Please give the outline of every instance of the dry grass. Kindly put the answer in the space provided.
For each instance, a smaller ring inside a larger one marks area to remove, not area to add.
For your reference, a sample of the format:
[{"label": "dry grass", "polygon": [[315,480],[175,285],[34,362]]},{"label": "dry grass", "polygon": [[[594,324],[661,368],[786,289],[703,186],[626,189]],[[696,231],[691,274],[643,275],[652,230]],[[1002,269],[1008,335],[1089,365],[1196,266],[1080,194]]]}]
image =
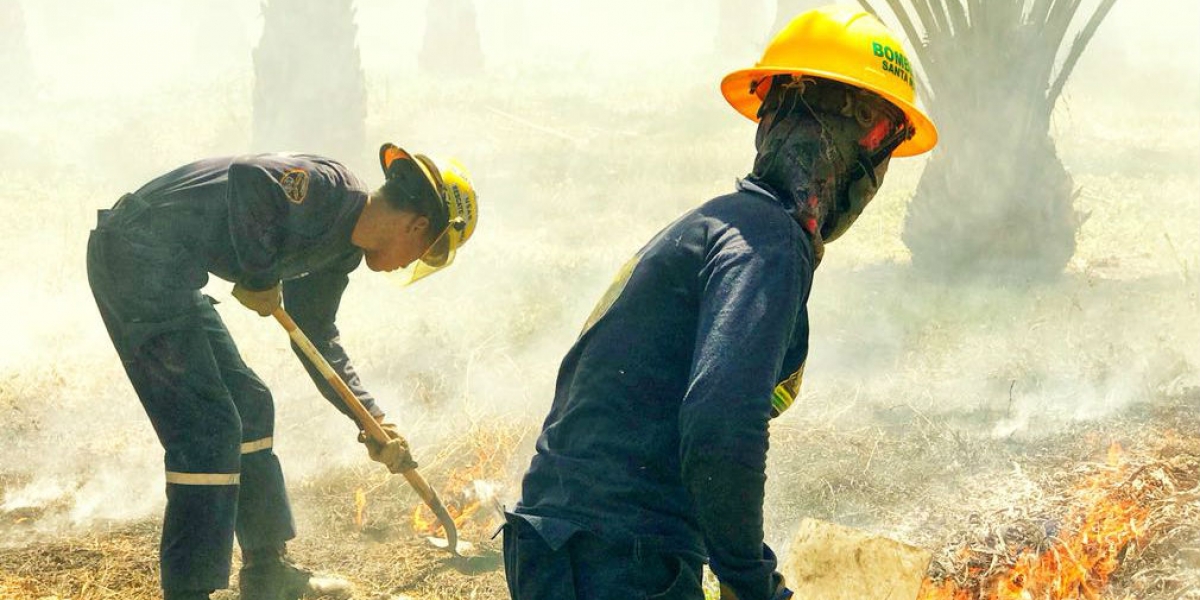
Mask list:
[{"label": "dry grass", "polygon": [[[1196,266],[1200,264],[1194,160],[1200,122],[1194,112],[1134,114],[1116,97],[1101,108],[1088,103],[1059,118],[1064,159],[1083,189],[1079,209],[1093,213],[1080,234],[1078,255],[1061,283],[1036,289],[944,289],[913,278],[899,234],[923,161],[896,161],[878,199],[822,264],[811,300],[812,350],[803,402],[773,425],[767,515],[770,542],[782,552],[799,517],[815,516],[884,533],[932,549],[950,548],[986,525],[1009,525],[1004,507],[1029,506],[1032,514],[1059,514],[1057,499],[1115,438],[1138,457],[1173,429],[1182,440],[1200,430],[1199,398],[1179,393],[1198,379]],[[682,211],[730,187],[752,160],[753,128],[728,110],[714,90],[718,72],[623,82],[557,78],[525,84],[490,80],[427,86],[400,79],[370,89],[369,136],[424,151],[459,154],[486,195],[486,222],[451,272],[403,293],[368,274],[355,273],[338,324],[364,382],[411,435],[425,474],[447,501],[465,510],[464,482],[482,479],[495,483],[500,501],[510,501],[553,390],[555,367],[614,271],[651,234]],[[0,517],[0,600],[156,598],[157,504],[137,503],[131,516],[108,522],[72,513],[84,492],[108,507],[157,495],[158,448],[93,309],[83,273],[82,246],[97,209],[146,179],[199,156],[243,151],[250,126],[247,80],[168,91],[135,102],[55,103],[29,118],[28,149],[0,153],[10,167],[0,184],[0,250],[13,257],[0,280],[0,301],[16,319],[4,330],[11,352],[0,354],[0,497],[43,478],[64,483],[64,495]],[[460,529],[480,550],[477,559],[459,562],[430,549],[412,523],[419,501],[401,480],[367,465],[349,427],[316,397],[278,330],[239,309],[221,281],[208,286],[248,361],[268,381],[279,406],[277,434],[301,533],[290,548],[299,562],[355,580],[361,600],[407,595],[421,600],[505,598],[492,510],[486,501]],[[1114,590],[1150,590],[1161,582],[1158,598],[1179,600],[1200,573],[1195,504],[1177,481],[1178,493],[1161,497],[1161,528],[1114,578]],[[65,138],[84,142],[73,163],[46,160]],[[355,523],[357,491],[368,501],[361,525]],[[103,477],[120,487],[85,487]],[[471,415],[515,414],[510,422]],[[1144,464],[1176,460],[1164,452]]]},{"label": "dry grass", "polygon": [[1135,597],[1143,600],[1183,598],[1200,583],[1200,575],[1186,567],[1200,547],[1200,439],[1176,440],[1141,455],[1125,456],[1118,462],[1081,464],[1053,476],[1030,500],[999,511],[973,515],[965,528],[940,550],[930,569],[931,588],[945,590],[942,596],[930,589],[930,598],[950,598],[955,589],[967,594],[968,599],[988,599],[998,586],[1012,585],[1037,591],[1067,571],[1087,573],[1072,589],[1101,591],[1114,598]]},{"label": "dry grass", "polygon": [[[504,586],[498,541],[490,538],[500,523],[496,509],[497,495],[479,497],[477,482],[491,478],[495,494],[501,494],[514,470],[509,466],[515,452],[523,447],[531,427],[509,421],[491,420],[467,426],[421,467],[458,520],[460,536],[475,546],[467,558],[456,558],[435,549],[425,540],[432,532],[418,527],[413,515],[425,508],[404,480],[370,465],[330,472],[320,477],[303,479],[291,490],[302,536],[290,545],[290,552],[300,563],[319,567],[320,572],[346,577],[356,584],[358,598],[376,599],[406,596],[419,599],[502,598]],[[47,540],[0,549],[0,600],[62,599],[83,600],[115,599],[146,600],[158,597],[157,554],[160,521],[154,519],[130,523],[116,523],[73,535],[52,536]],[[15,540],[23,531],[36,538],[38,523],[70,510],[69,502],[0,512],[0,536]],[[0,493],[23,486],[24,478],[0,477]],[[355,492],[363,493],[367,501],[360,519],[356,520]],[[478,510],[464,510],[475,503]]]},{"label": "dry grass", "polygon": [[[1135,499],[1147,511],[1136,542],[1122,552],[1122,562],[1103,598],[1137,597],[1141,600],[1189,600],[1200,581],[1200,416],[1194,410],[1199,392],[1131,410],[1109,420],[1084,424],[1035,441],[987,441],[913,413],[910,422],[877,420],[873,427],[839,429],[826,423],[807,422],[774,431],[769,515],[777,547],[782,547],[795,519],[814,516],[871,529],[938,551],[930,578],[977,584],[1013,565],[1021,550],[1045,544],[1059,527],[1066,529],[1080,501],[1079,482],[1103,473],[1117,473],[1110,495]],[[414,510],[421,504],[402,479],[365,467],[335,470],[297,483],[292,489],[301,535],[289,548],[299,562],[352,580],[359,600],[402,598],[441,600],[498,599],[507,597],[498,540],[489,538],[498,523],[494,509],[482,508],[461,523],[462,536],[476,546],[471,558],[454,558],[432,548],[414,525]],[[48,598],[149,600],[156,597],[157,520],[97,527],[87,532],[0,550],[0,599],[15,600]],[[451,505],[462,507],[461,486],[484,476],[510,482],[527,450],[533,428],[516,422],[491,421],[474,423],[421,468]],[[45,512],[4,515],[8,534],[48,516]],[[1127,448],[1119,470],[1105,464],[1105,450],[1114,439]],[[356,523],[355,492],[361,490],[368,498],[362,520]]]},{"label": "dry grass", "polygon": [[157,554],[159,526],[155,521],[98,528],[87,534],[0,552],[0,598],[6,600],[61,599],[82,600],[148,600],[159,597]]}]

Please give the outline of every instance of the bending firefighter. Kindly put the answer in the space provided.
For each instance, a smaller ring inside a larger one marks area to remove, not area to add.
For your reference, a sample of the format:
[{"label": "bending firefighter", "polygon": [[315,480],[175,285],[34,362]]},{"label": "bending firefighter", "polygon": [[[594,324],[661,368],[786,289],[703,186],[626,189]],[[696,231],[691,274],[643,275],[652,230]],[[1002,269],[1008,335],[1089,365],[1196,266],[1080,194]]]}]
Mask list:
[{"label": "bending firefighter", "polygon": [[722,600],[781,600],[791,597],[764,538],[763,504],[769,420],[786,409],[798,394],[808,349],[807,299],[825,245],[841,236],[873,198],[893,157],[927,152],[936,143],[936,128],[916,106],[913,83],[898,40],[873,16],[849,8],[830,7],[801,14],[771,42],[757,66],[728,75],[721,86],[726,99],[741,113],[759,122],[753,171],[733,191],[684,214],[652,239],[622,269],[561,364],[554,399],[523,482],[521,500],[507,517],[503,549],[510,593],[515,600],[587,600],[641,598],[702,600],[701,567],[706,559],[720,581]]},{"label": "bending firefighter", "polygon": [[[234,283],[233,296],[263,317],[283,305],[373,415],[382,422],[384,414],[361,384],[339,340],[335,319],[349,273],[364,260],[372,271],[393,271],[407,266],[410,282],[451,264],[457,249],[470,238],[477,221],[476,193],[458,166],[407,153],[388,143],[380,151],[386,182],[372,193],[339,162],[312,155],[272,154],[201,160],[160,176],[101,213],[88,242],[88,277],[101,314],[126,371],[165,450],[167,503],[161,543],[161,574],[165,600],[207,599],[211,591],[227,587],[235,531],[244,558],[238,581],[242,600],[293,600],[310,591],[310,574],[288,562],[283,546],[295,533],[279,461],[273,451],[274,405],[268,388],[242,360],[211,299],[200,292],[211,274]],[[393,437],[386,445],[367,443],[370,456],[396,473],[414,467],[407,444],[392,424],[383,424]],[[303,361],[324,396],[348,414],[333,389],[307,361]]]}]

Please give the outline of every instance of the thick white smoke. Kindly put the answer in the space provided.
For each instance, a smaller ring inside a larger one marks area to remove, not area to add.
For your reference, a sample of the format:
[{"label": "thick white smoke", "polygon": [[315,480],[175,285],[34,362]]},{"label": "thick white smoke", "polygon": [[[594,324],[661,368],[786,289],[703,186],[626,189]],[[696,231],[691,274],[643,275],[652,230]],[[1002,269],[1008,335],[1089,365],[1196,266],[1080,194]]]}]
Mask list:
[{"label": "thick white smoke", "polygon": [[[718,2],[634,2],[478,1],[480,33],[489,71],[474,80],[447,82],[417,71],[423,4],[359,0],[357,24],[368,93],[367,136],[374,143],[392,140],[414,150],[462,157],[482,193],[480,229],[451,270],[404,290],[366,271],[354,275],[339,318],[343,339],[365,382],[411,437],[419,453],[456,433],[457,424],[497,413],[539,423],[549,403],[559,360],[617,267],[654,232],[682,211],[726,190],[752,163],[754,126],[728,109],[716,89],[721,75],[756,58],[715,55]],[[1061,282],[1030,290],[942,287],[908,273],[899,227],[923,165],[921,159],[894,163],[880,196],[849,234],[830,247],[810,302],[813,338],[804,399],[797,409],[841,419],[885,418],[891,410],[915,410],[927,416],[977,414],[982,430],[995,437],[1030,435],[1072,420],[1100,418],[1128,404],[1200,384],[1200,201],[1200,93],[1188,44],[1200,27],[1196,4],[1179,0],[1117,3],[1054,116],[1055,140],[1081,191],[1079,208],[1092,214],[1080,233],[1078,255]],[[201,156],[242,153],[250,146],[252,52],[261,28],[257,3],[126,0],[100,4],[43,0],[23,3],[37,99],[0,113],[0,302],[4,349],[0,356],[0,511],[59,506],[59,518],[42,523],[47,529],[155,514],[162,504],[161,453],[99,320],[84,275],[84,247],[96,211],[155,175]],[[253,316],[229,297],[226,282],[208,286],[247,360],[271,386],[278,402],[278,449],[291,480],[365,460],[352,425],[319,399],[274,322]],[[770,29],[773,5],[761,3],[762,36]],[[368,169],[363,179],[378,185],[382,176]]]}]

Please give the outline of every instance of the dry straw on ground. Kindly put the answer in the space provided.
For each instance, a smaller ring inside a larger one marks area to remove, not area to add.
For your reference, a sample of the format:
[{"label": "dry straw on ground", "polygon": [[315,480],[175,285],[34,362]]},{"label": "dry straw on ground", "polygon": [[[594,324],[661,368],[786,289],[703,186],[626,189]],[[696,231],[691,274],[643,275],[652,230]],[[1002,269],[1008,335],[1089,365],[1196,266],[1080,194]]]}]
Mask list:
[{"label": "dry straw on ground", "polygon": [[[1083,482],[1105,481],[1104,497],[1133,500],[1142,508],[1132,542],[1122,549],[1109,586],[1095,595],[1067,596],[1108,600],[1194,600],[1200,585],[1200,421],[1190,395],[1142,413],[1135,410],[1120,419],[1083,425],[1015,452],[986,444],[965,456],[967,445],[953,436],[910,424],[897,430],[799,432],[782,430],[773,443],[773,455],[794,455],[809,463],[807,469],[784,461],[774,485],[801,491],[773,504],[773,520],[786,530],[792,514],[822,514],[874,527],[939,552],[930,573],[932,582],[954,581],[966,589],[993,580],[1018,563],[1021,550],[1053,548],[1055,534],[1067,531],[1082,502]],[[302,535],[289,547],[297,561],[349,578],[357,585],[356,600],[474,600],[507,598],[498,539],[489,538],[498,523],[494,509],[482,507],[461,522],[461,531],[477,550],[470,558],[453,558],[430,547],[414,525],[414,509],[421,503],[401,479],[365,466],[296,483],[292,492]],[[157,598],[157,520],[100,526],[86,532],[0,549],[0,600],[98,600],[102,599],[149,600]],[[422,467],[444,496],[459,503],[457,485],[486,476],[511,485],[534,429],[511,422],[480,422],[468,427]],[[911,465],[943,478],[929,461],[974,459],[977,473],[952,476],[960,494],[937,494],[934,487],[891,487],[871,474],[877,469],[892,471],[924,454],[925,462]],[[10,513],[2,528],[11,535],[47,515],[29,511],[19,525]],[[1103,455],[1111,438],[1119,438],[1127,448],[1115,467]],[[1020,468],[992,469],[980,452],[1020,462]],[[845,472],[858,483],[832,480],[831,471]],[[841,512],[875,502],[873,511]],[[356,494],[367,498],[359,521]],[[216,598],[228,600],[233,592],[224,592]]]},{"label": "dry straw on ground", "polygon": [[942,548],[930,569],[930,581],[922,600],[981,600],[995,598],[1044,598],[1051,600],[1100,597],[1103,592],[1114,598],[1186,598],[1200,591],[1200,574],[1185,565],[1197,560],[1200,526],[1200,439],[1173,440],[1148,455],[1123,457],[1114,451],[1106,463],[1085,463],[1053,476],[1033,501],[970,519],[968,528],[956,533],[956,539]]}]

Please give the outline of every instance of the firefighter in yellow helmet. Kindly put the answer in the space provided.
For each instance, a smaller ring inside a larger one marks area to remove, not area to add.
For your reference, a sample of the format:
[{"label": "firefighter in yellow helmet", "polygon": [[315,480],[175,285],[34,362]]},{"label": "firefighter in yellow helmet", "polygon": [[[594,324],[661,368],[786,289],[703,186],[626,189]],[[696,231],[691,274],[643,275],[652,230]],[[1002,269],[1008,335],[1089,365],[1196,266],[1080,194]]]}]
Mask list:
[{"label": "firefighter in yellow helmet", "polygon": [[720,582],[722,600],[783,600],[792,596],[776,569],[776,557],[764,543],[763,501],[769,420],[789,407],[798,393],[808,350],[807,298],[825,244],[842,235],[871,199],[884,177],[890,158],[925,152],[937,141],[934,126],[915,105],[913,73],[899,41],[876,18],[854,9],[830,7],[801,14],[771,42],[758,66],[728,75],[721,89],[740,113],[759,121],[754,168],[733,193],[705,202],[660,232],[621,269],[561,364],[554,400],[523,482],[520,501],[506,517],[504,550],[510,595],[516,600],[597,600],[639,598],[702,600],[701,565],[706,558]]},{"label": "firefighter in yellow helmet", "polygon": [[751,176],[782,194],[794,196],[804,229],[811,235],[819,262],[825,244],[842,235],[876,193],[892,155],[902,157],[920,154],[934,148],[938,133],[928,116],[916,106],[916,78],[902,44],[876,17],[847,7],[831,7],[802,14],[776,36],[756,66],[729,74],[721,84],[723,95],[739,113],[759,122],[756,144],[758,153]]},{"label": "firefighter in yellow helmet", "polygon": [[[211,274],[233,283],[233,297],[264,317],[282,305],[392,438],[386,445],[363,439],[370,457],[398,473],[415,466],[406,443],[360,381],[339,339],[335,319],[350,273],[364,262],[371,271],[403,272],[406,284],[450,265],[458,249],[471,237],[478,217],[475,192],[458,163],[435,161],[386,143],[379,152],[386,182],[372,192],[340,162],[310,154],[271,154],[210,158],[184,165],[123,196],[111,210],[103,210],[87,245],[88,280],[115,347],[165,451],[167,507],[163,525],[160,565],[164,600],[206,600],[212,591],[227,587],[235,532],[244,557],[238,585],[241,600],[292,600],[316,595],[311,574],[288,561],[283,547],[295,532],[279,460],[274,453],[274,402],[264,382],[244,363],[215,307],[201,291]],[[350,415],[327,381],[301,356],[323,396]]]}]

